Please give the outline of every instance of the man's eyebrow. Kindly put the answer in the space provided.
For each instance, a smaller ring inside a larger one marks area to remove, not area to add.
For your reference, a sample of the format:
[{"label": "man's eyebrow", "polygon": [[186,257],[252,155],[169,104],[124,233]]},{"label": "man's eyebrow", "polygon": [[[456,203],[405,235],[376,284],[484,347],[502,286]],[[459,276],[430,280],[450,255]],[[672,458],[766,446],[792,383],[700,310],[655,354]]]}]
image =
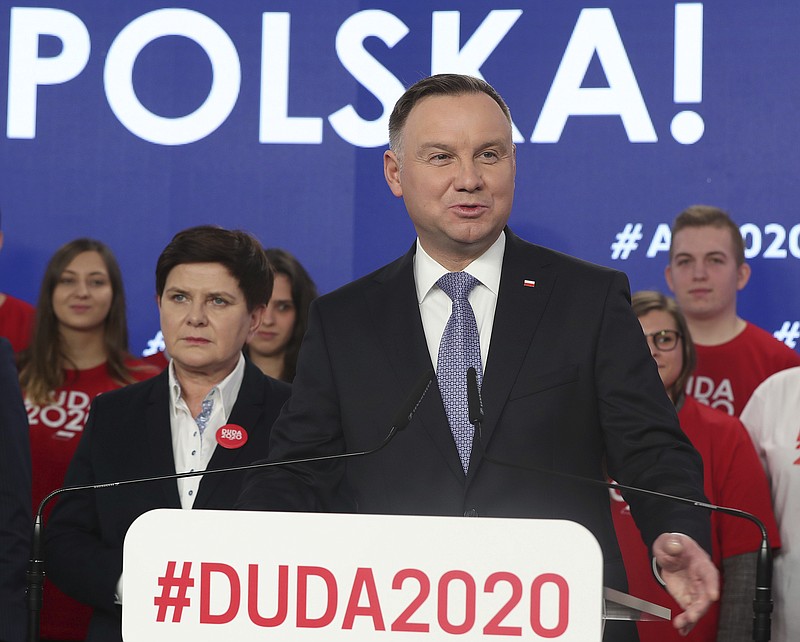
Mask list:
[{"label": "man's eyebrow", "polygon": [[510,146],[505,139],[493,139],[486,142],[478,148],[495,147],[500,147],[506,149]]},{"label": "man's eyebrow", "polygon": [[[478,150],[493,147],[498,147],[508,151],[509,147],[508,142],[501,138],[496,139],[492,139],[484,142],[474,147]],[[453,147],[445,143],[434,141],[430,141],[419,144],[418,150],[439,149],[450,152],[453,152]]]},{"label": "man's eyebrow", "polygon": [[[703,258],[704,257],[719,256],[728,258],[729,254],[722,250],[713,250],[708,252],[702,253]],[[674,253],[674,258],[681,257],[694,258],[695,254],[685,251],[683,251]]]},{"label": "man's eyebrow", "polygon": [[433,141],[425,142],[419,145],[418,148],[419,150],[432,149],[430,148],[440,149],[448,151],[452,151],[452,148],[448,145],[444,143]]}]

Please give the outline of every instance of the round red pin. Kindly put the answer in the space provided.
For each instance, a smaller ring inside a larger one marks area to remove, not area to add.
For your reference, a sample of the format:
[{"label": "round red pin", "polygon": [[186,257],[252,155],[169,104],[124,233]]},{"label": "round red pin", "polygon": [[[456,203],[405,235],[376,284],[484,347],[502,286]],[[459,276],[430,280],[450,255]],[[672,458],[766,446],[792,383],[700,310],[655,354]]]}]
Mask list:
[{"label": "round red pin", "polygon": [[244,428],[235,424],[226,424],[218,429],[216,433],[216,440],[218,444],[228,449],[234,449],[242,447],[248,441],[248,434]]}]

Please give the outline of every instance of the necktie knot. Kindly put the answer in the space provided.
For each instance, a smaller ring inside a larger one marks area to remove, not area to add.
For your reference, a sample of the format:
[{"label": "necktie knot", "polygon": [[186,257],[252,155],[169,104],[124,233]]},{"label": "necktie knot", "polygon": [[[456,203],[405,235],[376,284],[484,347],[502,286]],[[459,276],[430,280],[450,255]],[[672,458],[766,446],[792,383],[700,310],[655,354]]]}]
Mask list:
[{"label": "necktie knot", "polygon": [[466,272],[449,272],[443,275],[437,282],[438,287],[447,294],[450,299],[454,301],[467,299],[471,291],[479,282],[476,278]]}]

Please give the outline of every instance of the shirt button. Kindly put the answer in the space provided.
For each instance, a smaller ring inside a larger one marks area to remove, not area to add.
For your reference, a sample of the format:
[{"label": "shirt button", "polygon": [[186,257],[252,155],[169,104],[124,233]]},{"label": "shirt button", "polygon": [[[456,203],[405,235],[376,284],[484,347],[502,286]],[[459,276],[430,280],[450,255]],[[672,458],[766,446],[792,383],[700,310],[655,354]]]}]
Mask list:
[{"label": "shirt button", "polygon": [[193,434],[194,437],[196,437],[198,433],[197,432],[196,430]]},{"label": "shirt button", "polygon": [[192,496],[193,494],[193,490],[189,490],[188,493],[188,495]]},{"label": "shirt button", "polygon": [[467,509],[464,513],[465,518],[466,517],[477,517],[478,513],[477,509],[473,508],[469,509]]},{"label": "shirt button", "polygon": [[196,450],[194,450],[190,453],[193,455],[196,455]]}]

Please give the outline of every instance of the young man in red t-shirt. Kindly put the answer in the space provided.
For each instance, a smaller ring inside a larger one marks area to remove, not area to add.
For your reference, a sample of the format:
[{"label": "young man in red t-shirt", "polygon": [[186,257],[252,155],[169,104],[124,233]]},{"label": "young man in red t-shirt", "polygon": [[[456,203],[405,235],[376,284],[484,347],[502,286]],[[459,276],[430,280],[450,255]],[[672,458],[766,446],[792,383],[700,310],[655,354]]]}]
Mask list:
[{"label": "young man in red t-shirt", "polygon": [[669,263],[665,270],[666,280],[687,320],[697,351],[697,366],[687,385],[687,393],[703,403],[738,417],[757,386],[770,375],[790,367],[800,366],[800,355],[776,339],[771,334],[739,317],[737,313],[737,292],[747,285],[751,271],[744,258],[744,243],[738,227],[723,210],[711,206],[695,205],[678,215],[673,224]]}]

